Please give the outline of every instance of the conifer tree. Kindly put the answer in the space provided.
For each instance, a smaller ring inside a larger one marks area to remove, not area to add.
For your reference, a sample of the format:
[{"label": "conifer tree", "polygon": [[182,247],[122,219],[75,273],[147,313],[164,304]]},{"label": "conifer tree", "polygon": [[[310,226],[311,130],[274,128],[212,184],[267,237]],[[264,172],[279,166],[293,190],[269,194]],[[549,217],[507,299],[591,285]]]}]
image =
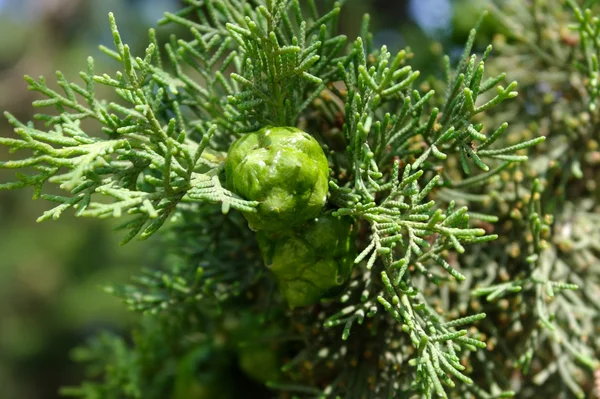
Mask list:
[{"label": "conifer tree", "polygon": [[[0,143],[21,156],[0,162],[0,167],[17,170],[14,181],[0,183],[0,190],[32,187],[34,196],[53,204],[38,220],[56,219],[69,210],[79,216],[122,219],[123,243],[159,234],[165,260],[161,269],[139,271],[130,285],[106,287],[132,310],[145,314],[129,338],[103,333],[73,353],[87,367],[90,380],[63,390],[64,395],[88,398],[409,398],[590,397],[598,370],[599,280],[598,151],[600,23],[594,1],[559,0],[490,2],[490,16],[501,31],[481,53],[474,48],[476,29],[471,31],[460,59],[440,58],[439,76],[425,77],[411,67],[412,51],[374,48],[367,15],[363,18],[359,37],[347,37],[336,32],[343,1],[287,0],[188,0],[178,13],[166,13],[160,24],[179,24],[190,32],[160,44],[151,28],[145,54],[133,54],[120,35],[115,15],[108,16],[115,47],[101,50],[122,65],[113,76],[96,71],[92,57],[78,84],[57,72],[58,92],[43,79],[25,77],[30,89],[41,93],[35,122],[23,122],[6,113],[17,137],[0,137]],[[97,86],[111,87],[119,98],[109,103],[96,95]]]}]

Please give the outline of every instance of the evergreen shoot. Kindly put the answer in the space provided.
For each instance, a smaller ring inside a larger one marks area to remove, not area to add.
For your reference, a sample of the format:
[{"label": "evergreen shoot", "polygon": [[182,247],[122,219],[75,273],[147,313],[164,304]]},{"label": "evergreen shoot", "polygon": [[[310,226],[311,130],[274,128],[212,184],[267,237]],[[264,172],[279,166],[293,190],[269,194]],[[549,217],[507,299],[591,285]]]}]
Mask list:
[{"label": "evergreen shoot", "polygon": [[[92,57],[77,83],[57,72],[58,92],[41,79],[25,77],[30,89],[40,93],[34,122],[23,122],[6,113],[16,137],[0,137],[16,158],[0,161],[0,168],[15,169],[14,181],[0,183],[0,191],[31,187],[34,196],[53,204],[38,220],[58,219],[67,211],[86,217],[123,219],[123,243],[157,234],[164,258],[162,268],[140,271],[129,284],[105,287],[132,310],[145,314],[130,338],[103,333],[73,355],[88,368],[90,380],[63,390],[64,395],[88,398],[414,398],[590,397],[599,374],[600,278],[600,233],[598,164],[600,21],[595,1],[490,1],[457,60],[439,58],[439,75],[426,77],[411,67],[412,49],[390,52],[386,46],[375,48],[366,15],[356,39],[338,34],[339,15],[345,1],[285,0],[188,0],[178,13],[166,13],[160,24],[180,24],[188,33],[159,44],[152,28],[144,54],[133,54],[119,32],[115,16],[108,16],[114,47],[100,49],[121,65],[113,76],[96,71]],[[491,46],[475,46],[478,27],[499,28]],[[99,85],[112,89],[116,95],[110,102],[96,95]]]}]

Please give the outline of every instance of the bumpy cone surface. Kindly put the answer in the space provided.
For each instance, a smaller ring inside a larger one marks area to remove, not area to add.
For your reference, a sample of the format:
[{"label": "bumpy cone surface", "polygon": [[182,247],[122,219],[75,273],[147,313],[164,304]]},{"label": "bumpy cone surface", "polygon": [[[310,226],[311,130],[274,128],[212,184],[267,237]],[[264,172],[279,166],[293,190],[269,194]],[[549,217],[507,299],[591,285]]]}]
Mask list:
[{"label": "bumpy cone surface", "polygon": [[227,184],[230,190],[248,200],[260,201],[256,213],[246,212],[245,216],[252,230],[269,230],[274,231],[299,225],[319,215],[325,203],[328,190],[328,179],[329,169],[327,159],[318,142],[310,135],[298,129],[290,127],[266,127],[256,132],[247,134],[232,144],[229,150],[226,163]]},{"label": "bumpy cone surface", "polygon": [[354,242],[355,236],[355,230],[352,219],[348,217],[336,217],[329,215],[324,215],[292,231],[284,231],[272,236],[267,233],[259,232],[257,236],[260,248],[266,265],[275,275],[278,281],[280,291],[291,308],[310,305],[325,297],[336,294],[347,280],[352,271],[356,254]]}]

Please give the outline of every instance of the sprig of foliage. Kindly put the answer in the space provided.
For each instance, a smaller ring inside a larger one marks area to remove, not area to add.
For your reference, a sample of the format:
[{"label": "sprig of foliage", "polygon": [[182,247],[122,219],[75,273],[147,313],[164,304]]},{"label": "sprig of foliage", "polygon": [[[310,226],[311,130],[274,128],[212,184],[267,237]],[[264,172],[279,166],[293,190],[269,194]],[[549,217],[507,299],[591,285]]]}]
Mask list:
[{"label": "sprig of foliage", "polygon": [[[29,82],[33,88],[52,98],[36,105],[56,106],[61,116],[40,115],[61,134],[89,138],[81,129],[75,130],[68,123],[91,117],[103,124],[109,140],[92,139],[89,153],[77,141],[53,143],[76,148],[74,152],[58,153],[52,158],[35,154],[31,161],[4,163],[4,167],[20,167],[49,161],[57,167],[72,165],[73,173],[57,177],[43,175],[25,182],[59,182],[64,189],[73,190],[74,197],[45,197],[62,203],[50,213],[55,218],[72,206],[81,215],[101,217],[134,214],[127,241],[141,230],[143,239],[156,231],[182,202],[199,201],[222,202],[224,213],[231,207],[249,211],[256,204],[236,198],[221,186],[219,178],[225,149],[236,134],[267,124],[295,124],[327,89],[336,98],[320,104],[344,115],[343,135],[348,146],[345,176],[340,178],[342,185],[332,181],[332,203],[337,205],[336,215],[351,215],[370,224],[371,240],[356,260],[356,264],[367,258],[366,275],[361,284],[363,301],[373,308],[377,300],[393,319],[403,324],[416,350],[417,383],[411,389],[422,393],[446,396],[440,381],[452,387],[451,376],[470,384],[455,353],[454,344],[472,349],[485,344],[463,336],[465,331],[455,331],[423,303],[414,302],[420,290],[411,282],[414,270],[436,285],[448,279],[431,271],[439,267],[455,279],[464,280],[464,276],[441,255],[451,248],[464,253],[463,244],[488,241],[496,237],[484,235],[484,229],[468,227],[467,208],[435,209],[435,201],[423,202],[443,179],[440,175],[431,176],[422,189],[417,181],[432,168],[426,161],[431,153],[440,162],[458,153],[466,173],[470,173],[467,157],[489,174],[475,177],[483,181],[509,163],[526,159],[506,154],[534,145],[539,139],[482,154],[489,158],[503,160],[504,164],[492,171],[466,142],[477,138],[484,147],[492,144],[507,129],[504,124],[488,138],[481,132],[482,126],[467,122],[474,116],[516,95],[513,83],[481,106],[475,107],[478,97],[503,79],[503,75],[481,83],[489,48],[475,69],[476,56],[469,57],[474,31],[442,109],[427,109],[435,94],[434,90],[422,95],[411,87],[420,74],[404,64],[408,53],[401,50],[394,59],[384,46],[380,51],[372,51],[365,18],[362,30],[366,43],[359,37],[345,56],[342,52],[346,37],[333,35],[339,5],[320,17],[311,1],[306,21],[298,1],[268,3],[251,8],[247,3],[193,2],[180,15],[166,14],[166,20],[190,27],[192,41],[174,40],[165,47],[172,70],[163,69],[153,31],[145,59],[131,57],[129,47],[123,44],[112,16],[111,23],[116,50],[103,49],[124,67],[116,76],[94,76],[92,60],[87,74],[82,76],[89,86],[85,89],[59,78],[66,95],[55,94],[42,83]],[[197,269],[174,267],[172,275],[152,272],[138,279],[139,285],[112,289],[134,309],[155,312],[202,298],[209,289]],[[114,87],[126,106],[113,103],[105,105],[94,99],[93,82]],[[416,156],[400,178],[398,161],[390,168],[393,157]],[[382,280],[374,284],[369,274],[379,257],[383,262]],[[118,200],[109,204],[91,202],[93,193],[105,194]],[[73,91],[84,97],[89,107],[78,104]],[[193,13],[203,22],[201,26],[184,17]],[[31,147],[35,150],[52,154],[53,148]],[[366,287],[373,285],[378,296],[372,298]],[[215,264],[233,263],[220,261],[221,248],[217,250]],[[417,144],[419,137],[429,144],[427,150]],[[188,72],[195,71],[204,85],[198,83]],[[65,154],[84,155],[65,162]],[[48,135],[38,131],[32,143]],[[227,270],[215,268],[216,275],[228,275]],[[439,345],[445,341],[455,343],[442,350]],[[34,128],[19,125],[24,135]],[[475,321],[481,316],[472,316],[458,320]],[[332,84],[341,80],[345,89]],[[239,275],[235,273],[230,278],[235,282]],[[349,335],[350,322],[343,335]],[[22,143],[5,142],[14,147]]]},{"label": "sprig of foliage", "polygon": [[579,33],[581,49],[584,56],[585,62],[577,65],[587,77],[586,84],[587,93],[589,97],[587,100],[589,104],[589,108],[591,112],[596,111],[600,94],[599,80],[600,76],[599,57],[600,59],[600,43],[598,43],[598,37],[600,30],[600,19],[594,15],[594,11],[590,8],[582,8],[573,0],[567,0],[566,2],[573,11],[577,23],[570,26],[571,29],[575,30]]},{"label": "sprig of foliage", "polygon": [[[161,55],[153,30],[145,58],[133,57],[110,17],[116,50],[102,50],[121,64],[122,72],[97,77],[90,58],[82,87],[57,75],[62,94],[49,88],[43,80],[28,79],[30,87],[48,97],[35,105],[54,107],[59,115],[39,114],[49,132],[9,117],[21,139],[0,138],[0,144],[34,154],[21,160],[1,162],[0,167],[15,169],[33,167],[35,175],[18,174],[15,182],[0,185],[0,190],[33,186],[34,195],[59,203],[39,219],[57,218],[70,207],[80,216],[108,217],[134,216],[123,226],[131,229],[125,241],[139,234],[147,238],[171,218],[166,247],[172,248],[168,267],[143,273],[131,285],[108,288],[132,309],[153,315],[153,321],[166,319],[182,329],[170,336],[165,330],[140,332],[132,349],[121,340],[108,338],[81,358],[100,368],[112,363],[102,382],[69,391],[83,397],[144,397],[143,384],[164,388],[162,380],[151,382],[153,372],[171,381],[177,377],[161,368],[203,348],[188,332],[207,332],[221,339],[224,329],[212,311],[251,309],[266,320],[273,311],[287,326],[277,338],[288,343],[282,380],[261,381],[271,388],[302,397],[504,397],[526,394],[555,373],[576,397],[585,394],[575,371],[579,365],[590,372],[599,367],[593,321],[599,312],[582,303],[598,303],[597,284],[589,264],[597,259],[597,246],[585,235],[598,236],[588,204],[577,202],[577,211],[567,211],[565,186],[593,172],[592,162],[583,169],[581,159],[593,159],[597,96],[598,23],[591,12],[568,0],[577,22],[581,52],[564,52],[556,43],[546,44],[541,30],[512,29],[514,42],[540,65],[558,61],[564,82],[574,82],[567,92],[578,102],[561,99],[552,117],[530,116],[537,122],[509,129],[499,108],[512,110],[526,120],[525,106],[548,107],[529,92],[537,90],[535,79],[524,76],[526,99],[516,98],[516,82],[505,83],[505,73],[484,76],[495,67],[490,47],[474,55],[475,30],[471,32],[464,52],[453,71],[449,58],[444,59],[445,80],[417,86],[421,75],[411,67],[409,48],[392,55],[385,46],[374,50],[366,16],[359,37],[347,45],[347,38],[335,32],[342,2],[288,1],[186,0],[187,7],[176,13],[167,13],[163,21],[190,28],[188,39],[172,37]],[[223,215],[232,207],[249,213],[258,204],[238,198],[221,185],[223,163],[230,143],[246,132],[268,125],[301,125],[322,143],[332,170],[327,210],[357,220],[359,249],[354,275],[338,296],[306,309],[283,310],[273,288],[274,279],[262,266],[254,240],[238,213]],[[519,371],[535,373],[518,392],[501,390],[511,383],[493,370],[507,369],[511,360]],[[120,100],[108,103],[97,100],[94,87],[99,84],[113,88]],[[68,196],[41,194],[45,182],[56,183]],[[108,138],[87,135],[87,120],[96,121]],[[552,218],[542,213],[542,205],[558,214],[559,229],[551,230]],[[159,342],[175,342],[176,353],[163,353]],[[584,80],[563,78],[575,72],[586,75]],[[188,377],[198,370],[186,361]],[[112,202],[95,200],[96,194],[107,196]],[[221,212],[208,204],[221,202]]]},{"label": "sprig of foliage", "polygon": [[[63,387],[60,394],[66,397],[101,398],[114,399],[121,398],[134,399],[157,399],[166,397],[183,398],[202,395],[213,395],[219,392],[226,392],[223,387],[219,387],[219,375],[229,368],[233,360],[230,348],[215,348],[205,339],[196,335],[189,325],[182,324],[180,320],[164,314],[159,317],[147,318],[133,331],[130,345],[125,338],[112,333],[105,332],[89,340],[85,345],[75,349],[71,355],[79,362],[85,364],[89,380],[78,386]],[[188,313],[188,317],[200,317],[205,324],[210,322],[196,313]]]},{"label": "sprig of foliage", "polygon": [[[184,314],[197,306],[197,302],[211,303],[210,307],[218,310],[221,303],[246,292],[263,275],[263,265],[252,232],[247,228],[241,215],[223,215],[216,207],[204,208],[193,205],[186,208],[180,208],[174,213],[172,226],[162,238],[161,248],[165,248],[166,253],[162,255],[167,261],[168,267],[163,270],[148,269],[133,277],[132,283],[127,285],[113,285],[106,287],[106,291],[120,298],[132,310],[154,315],[165,312],[176,314]],[[240,247],[239,242],[247,243]]]},{"label": "sprig of foliage", "polygon": [[528,251],[524,253],[520,270],[515,278],[503,283],[489,285],[472,290],[473,296],[484,296],[488,302],[499,302],[519,304],[532,304],[521,309],[521,318],[525,314],[530,315],[527,319],[536,321],[530,326],[523,326],[519,320],[513,320],[515,331],[519,331],[527,345],[514,351],[512,357],[517,358],[516,365],[525,374],[529,373],[536,356],[544,357],[548,350],[563,363],[559,366],[548,364],[547,368],[538,369],[535,377],[536,383],[540,384],[551,375],[557,372],[571,392],[577,397],[585,397],[584,391],[573,377],[577,368],[583,366],[592,372],[600,365],[593,357],[593,351],[584,342],[585,331],[592,327],[588,326],[590,314],[583,309],[581,299],[572,292],[581,288],[573,282],[578,281],[575,271],[563,261],[555,249],[546,241],[550,236],[552,217],[543,214],[541,201],[543,190],[538,180],[535,180],[530,195],[525,196],[524,214],[513,212],[513,217],[527,225],[527,230],[523,233],[526,238],[522,241],[529,243]]},{"label": "sprig of foliage", "polygon": [[[442,112],[434,107],[426,117],[427,103],[436,99],[433,89],[422,96],[410,87],[419,74],[403,64],[407,53],[401,50],[393,59],[384,46],[379,52],[368,52],[359,37],[352,50],[354,54],[348,66],[338,65],[347,93],[334,88],[333,92],[346,102],[343,132],[347,142],[347,171],[339,176],[346,184],[331,182],[332,196],[331,201],[340,207],[334,214],[356,216],[370,225],[370,242],[356,259],[356,264],[365,261],[363,273],[341,300],[346,301],[358,292],[363,305],[346,307],[326,320],[326,327],[345,324],[342,338],[347,339],[354,322],[363,323],[365,316],[375,317],[372,293],[377,292],[377,300],[410,337],[417,356],[414,364],[420,377],[412,390],[427,395],[447,396],[441,381],[451,387],[455,386],[450,375],[469,385],[472,381],[461,373],[462,367],[453,368],[445,362],[450,355],[428,346],[429,334],[434,337],[442,336],[460,347],[463,332],[435,329],[441,318],[423,310],[419,317],[420,323],[408,317],[410,308],[423,309],[424,304],[413,302],[421,290],[414,285],[413,280],[419,274],[435,286],[449,280],[447,276],[436,274],[435,269],[444,269],[453,280],[463,281],[466,277],[443,257],[451,249],[463,254],[465,243],[480,243],[496,239],[496,235],[485,236],[483,229],[469,227],[468,207],[458,207],[452,202],[446,210],[438,208],[436,201],[424,202],[439,185],[466,187],[484,183],[512,163],[527,160],[526,156],[513,154],[542,142],[542,137],[497,149],[487,149],[503,135],[508,125],[503,124],[489,137],[481,133],[483,125],[468,123],[471,118],[515,96],[513,82],[506,88],[499,87],[496,95],[481,106],[474,105],[479,95],[486,92],[504,79],[504,74],[482,82],[485,62],[491,50],[489,46],[476,68],[476,56],[469,56],[475,35],[473,31],[455,77],[450,80]],[[431,174],[436,170],[433,164],[445,162],[449,156],[458,156],[465,173],[470,174],[469,159],[486,173],[459,181],[447,175]],[[415,162],[407,165],[400,177],[398,160],[391,169],[385,166],[394,157],[411,156]],[[382,262],[382,282],[372,282],[371,272],[379,258]],[[481,157],[500,164],[491,170]],[[425,174],[430,177],[428,183],[420,187],[419,179]],[[494,221],[492,216],[472,215]],[[463,320],[476,321],[479,316],[474,316]],[[450,68],[447,62],[447,77],[451,78]],[[477,139],[480,143],[478,149],[473,143]],[[435,356],[444,356],[443,362]]]},{"label": "sprig of foliage", "polygon": [[[125,213],[134,216],[125,226],[130,231],[122,242],[126,242],[141,232],[141,238],[147,238],[159,229],[181,201],[198,201],[221,202],[225,214],[230,207],[251,212],[256,203],[237,198],[220,184],[218,176],[223,166],[223,155],[206,151],[211,137],[218,128],[215,124],[199,123],[192,129],[203,138],[197,143],[187,138],[187,131],[180,116],[165,118],[164,100],[169,96],[166,85],[156,81],[152,65],[158,57],[154,42],[149,45],[144,59],[132,57],[128,46],[123,44],[112,14],[110,20],[116,51],[106,51],[123,65],[124,72],[117,72],[115,77],[94,75],[94,59],[88,58],[88,71],[81,74],[85,87],[69,82],[58,72],[58,82],[65,94],[50,89],[43,78],[38,81],[28,78],[29,88],[45,95],[48,99],[34,102],[37,107],[54,106],[60,115],[38,114],[37,118],[46,121],[51,130],[47,132],[36,129],[33,124],[23,124],[11,115],[7,115],[20,139],[0,138],[0,144],[6,145],[13,151],[26,149],[32,151],[32,156],[19,160],[1,162],[0,167],[15,169],[31,167],[39,173],[32,176],[18,174],[18,182],[0,184],[0,189],[10,189],[34,186],[34,198],[40,197],[60,204],[42,215],[38,220],[57,219],[67,209],[76,209],[76,216],[107,217],[119,217]],[[96,99],[95,87],[97,83],[113,87],[126,106],[113,102],[106,104]],[[91,137],[80,127],[83,119],[92,119],[100,124],[108,139]],[[44,182],[54,183],[67,192],[67,196],[41,194]],[[107,203],[95,200],[95,194],[110,198],[114,202]]]},{"label": "sprig of foliage", "polygon": [[[501,359],[514,359],[515,371],[524,375],[520,395],[531,397],[542,394],[586,397],[591,390],[592,372],[598,368],[598,342],[587,337],[594,331],[593,320],[597,320],[597,271],[592,265],[596,257],[585,243],[576,250],[571,239],[584,230],[595,236],[591,220],[573,216],[580,213],[588,215],[595,201],[595,164],[597,109],[589,102],[592,97],[589,70],[584,66],[594,51],[592,46],[583,46],[582,32],[572,33],[566,27],[580,26],[580,18],[585,12],[593,16],[594,11],[584,11],[585,7],[595,8],[590,2],[538,2],[528,5],[516,2],[499,3],[492,8],[495,19],[505,25],[507,38],[498,41],[501,53],[497,60],[500,67],[514,63],[522,92],[528,93],[526,102],[508,104],[506,112],[519,112],[518,133],[507,137],[513,142],[542,135],[548,136],[546,142],[528,151],[529,162],[505,169],[496,179],[488,180],[478,193],[453,191],[439,196],[447,201],[461,199],[470,209],[499,216],[498,226],[486,226],[505,239],[494,251],[480,251],[464,255],[463,263],[490,265],[485,271],[470,270],[465,273],[473,294],[484,297],[489,301],[473,300],[469,305],[476,311],[483,311],[492,316],[481,323],[481,328],[501,352],[497,367],[506,367]],[[536,69],[545,71],[554,67],[553,76],[530,74],[534,62]],[[529,108],[529,113],[521,113],[523,105]],[[528,60],[526,69],[518,59]],[[489,366],[489,360],[482,360],[481,365]]]},{"label": "sprig of foliage", "polygon": [[[181,83],[182,90],[180,103],[189,105],[194,113],[202,119],[210,119],[223,128],[225,137],[220,138],[226,150],[229,144],[226,134],[253,131],[266,125],[293,126],[311,103],[337,77],[336,62],[345,58],[343,51],[346,41],[346,36],[334,34],[342,2],[326,4],[326,12],[320,13],[314,0],[307,1],[306,13],[298,0],[286,1],[267,1],[254,7],[245,1],[234,0],[225,2],[211,0],[199,2],[189,1],[190,6],[176,14],[166,13],[162,23],[177,23],[190,29],[193,39],[188,41],[180,39],[167,45],[167,52],[175,73],[167,79]],[[200,20],[201,24],[194,22],[192,18]]]}]

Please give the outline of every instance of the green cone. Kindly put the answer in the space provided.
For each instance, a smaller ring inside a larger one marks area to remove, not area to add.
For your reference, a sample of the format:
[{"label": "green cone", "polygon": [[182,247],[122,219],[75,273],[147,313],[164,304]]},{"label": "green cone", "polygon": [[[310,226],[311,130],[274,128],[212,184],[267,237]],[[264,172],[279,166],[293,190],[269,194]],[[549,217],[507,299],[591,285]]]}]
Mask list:
[{"label": "green cone", "polygon": [[278,281],[280,291],[292,308],[314,304],[321,299],[339,293],[352,271],[356,254],[354,242],[356,229],[351,218],[347,217],[334,217],[329,214],[321,216],[295,230],[287,230],[274,235],[263,232],[257,233],[258,242],[266,265],[274,274]]},{"label": "green cone", "polygon": [[247,134],[233,143],[229,150],[226,163],[227,184],[230,190],[245,199],[259,201],[257,212],[244,214],[252,230],[269,230],[274,231],[291,228],[319,215],[325,203],[328,190],[328,179],[329,169],[327,159],[318,142],[310,135],[298,129],[290,127],[266,127],[256,132]]}]

